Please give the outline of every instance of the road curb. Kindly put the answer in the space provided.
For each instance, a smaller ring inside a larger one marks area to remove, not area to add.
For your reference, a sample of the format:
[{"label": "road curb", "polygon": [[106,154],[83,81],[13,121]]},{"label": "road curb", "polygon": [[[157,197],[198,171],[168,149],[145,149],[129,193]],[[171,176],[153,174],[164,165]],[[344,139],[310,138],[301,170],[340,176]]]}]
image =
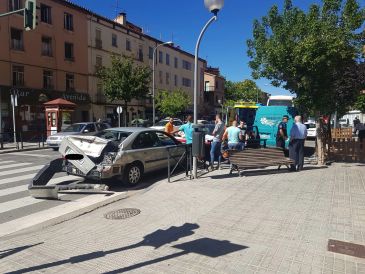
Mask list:
[{"label": "road curb", "polygon": [[78,217],[110,204],[124,199],[128,198],[128,191],[116,195],[110,198],[74,211],[65,214],[45,221],[20,230],[18,231],[1,236],[0,237],[1,240],[9,239],[21,235],[30,233],[35,232],[39,230],[65,222]]}]

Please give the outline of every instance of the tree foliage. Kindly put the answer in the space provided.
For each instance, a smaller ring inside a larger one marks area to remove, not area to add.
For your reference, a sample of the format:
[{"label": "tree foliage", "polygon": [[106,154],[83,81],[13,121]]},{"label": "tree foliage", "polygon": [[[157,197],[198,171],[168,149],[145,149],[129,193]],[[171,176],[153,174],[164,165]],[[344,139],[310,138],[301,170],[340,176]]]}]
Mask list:
[{"label": "tree foliage", "polygon": [[307,13],[293,5],[291,0],[284,0],[284,9],[281,12],[275,4],[261,20],[255,20],[253,26],[253,39],[248,40],[248,54],[251,59],[249,64],[253,71],[253,75],[256,79],[262,77],[269,79],[276,86],[281,86],[297,95],[297,100],[303,109],[322,114],[330,114],[336,111],[340,114],[344,113],[355,101],[360,91],[365,88],[361,78],[359,66],[362,61],[362,50],[365,40],[365,34],[361,31],[365,20],[365,11],[356,0],[322,0],[322,4],[312,4]]},{"label": "tree foliage", "polygon": [[159,91],[156,97],[156,106],[164,115],[172,117],[177,115],[180,112],[184,111],[191,103],[190,96],[189,98],[188,94],[183,91],[179,89],[171,92],[167,91]]},{"label": "tree foliage", "polygon": [[233,101],[233,102],[242,101],[247,101],[256,102],[257,98],[258,99],[260,103],[264,98],[264,94],[262,90],[258,87],[254,81],[250,80],[246,80],[238,82],[226,81],[225,86],[225,96],[226,100]]},{"label": "tree foliage", "polygon": [[354,107],[356,110],[360,110],[363,113],[365,113],[365,94],[360,94],[362,95],[359,95],[356,102]]},{"label": "tree foliage", "polygon": [[112,54],[111,59],[111,67],[101,67],[97,69],[97,75],[102,81],[104,93],[110,101],[121,100],[125,102],[125,104],[129,103],[133,99],[145,98],[149,90],[149,86],[151,78],[151,71],[149,67],[135,64],[132,58],[128,57],[120,57]]}]

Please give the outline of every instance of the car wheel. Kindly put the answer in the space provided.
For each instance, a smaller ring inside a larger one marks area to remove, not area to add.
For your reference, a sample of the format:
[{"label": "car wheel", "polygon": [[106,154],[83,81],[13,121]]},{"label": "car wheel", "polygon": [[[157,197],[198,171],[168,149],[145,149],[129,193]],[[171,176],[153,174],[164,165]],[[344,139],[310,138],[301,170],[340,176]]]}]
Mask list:
[{"label": "car wheel", "polygon": [[133,164],[128,165],[124,173],[124,182],[131,186],[137,185],[140,181],[142,177],[143,173],[143,168],[141,164],[135,163],[131,163]]}]

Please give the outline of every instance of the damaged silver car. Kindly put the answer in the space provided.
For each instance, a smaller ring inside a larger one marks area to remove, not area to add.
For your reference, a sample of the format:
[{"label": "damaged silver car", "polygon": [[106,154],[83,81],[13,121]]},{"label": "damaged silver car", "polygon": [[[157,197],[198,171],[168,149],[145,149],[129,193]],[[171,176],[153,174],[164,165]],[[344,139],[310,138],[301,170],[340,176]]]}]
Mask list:
[{"label": "damaged silver car", "polygon": [[[175,159],[184,155],[186,148],[172,136],[164,132],[156,130],[143,128],[111,128],[100,132],[93,136],[70,136],[63,139],[59,150],[65,159],[63,165],[63,170],[69,174],[83,177],[95,180],[99,180],[115,178],[131,185],[135,185],[139,183],[144,173],[161,169],[168,167],[168,158]],[[67,159],[67,155],[76,154],[84,156],[79,160],[75,160]]]}]

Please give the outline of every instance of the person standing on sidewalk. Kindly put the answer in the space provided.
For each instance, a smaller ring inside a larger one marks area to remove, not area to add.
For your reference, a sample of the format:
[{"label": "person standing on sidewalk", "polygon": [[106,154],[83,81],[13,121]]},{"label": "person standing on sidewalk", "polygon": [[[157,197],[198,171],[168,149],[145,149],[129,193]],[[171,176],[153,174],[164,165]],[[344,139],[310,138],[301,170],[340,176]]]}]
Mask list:
[{"label": "person standing on sidewalk", "polygon": [[223,140],[227,139],[228,137],[228,147],[229,149],[242,150],[242,146],[240,142],[241,139],[242,141],[242,134],[240,128],[237,127],[237,122],[235,119],[232,123],[232,126],[228,127],[225,132],[223,136]]},{"label": "person standing on sidewalk", "polygon": [[288,115],[284,115],[282,119],[282,122],[279,123],[278,128],[276,139],[276,145],[277,147],[281,147],[284,151],[285,149],[285,142],[288,138],[287,129],[287,123],[289,119],[289,117]]},{"label": "person standing on sidewalk", "polygon": [[172,132],[171,134],[174,134],[180,131],[182,131],[183,132],[185,136],[186,144],[191,145],[192,143],[193,128],[192,125],[192,116],[190,115],[188,115],[187,119],[187,123],[181,126],[180,127],[178,130]]},{"label": "person standing on sidewalk", "polygon": [[218,164],[217,169],[219,168],[221,161],[221,152],[222,138],[225,130],[225,126],[221,119],[220,115],[218,114],[216,115],[215,124],[216,124],[212,134],[214,136],[211,144],[210,155],[210,167],[213,171],[214,167],[213,166],[216,156],[218,155]]},{"label": "person standing on sidewalk", "polygon": [[291,171],[299,171],[303,169],[304,161],[304,146],[305,140],[307,136],[307,130],[306,125],[302,124],[302,120],[301,116],[296,116],[295,119],[295,123],[292,128],[290,132],[289,154],[290,158],[295,161],[295,165],[291,165]]},{"label": "person standing on sidewalk", "polygon": [[165,132],[171,134],[174,132],[173,118],[169,118],[169,120],[165,126]]}]

